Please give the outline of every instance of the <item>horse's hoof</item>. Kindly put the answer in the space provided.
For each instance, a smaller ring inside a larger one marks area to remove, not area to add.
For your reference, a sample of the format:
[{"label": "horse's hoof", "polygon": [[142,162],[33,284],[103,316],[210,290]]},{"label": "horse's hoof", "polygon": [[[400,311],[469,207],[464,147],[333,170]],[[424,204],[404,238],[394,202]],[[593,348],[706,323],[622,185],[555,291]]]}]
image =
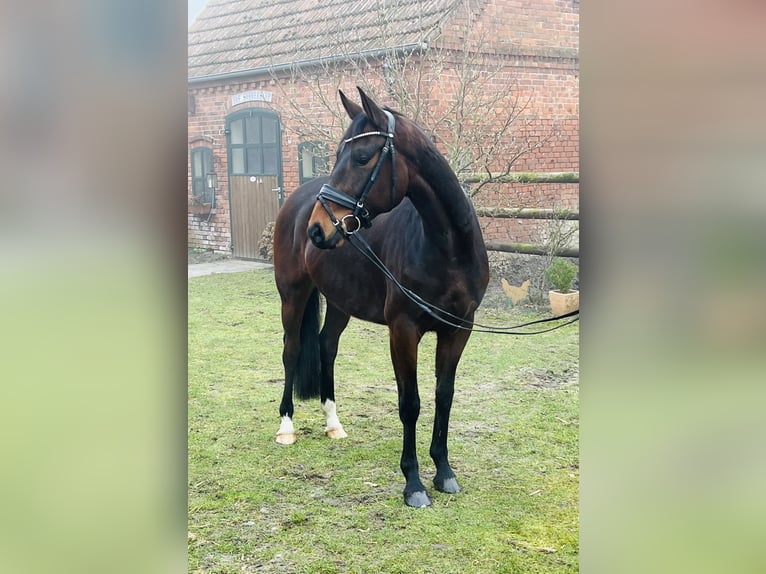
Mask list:
[{"label": "horse's hoof", "polygon": [[434,479],[434,485],[437,490],[444,493],[452,494],[459,493],[461,489],[455,477],[451,477],[444,480],[440,480]]},{"label": "horse's hoof", "polygon": [[404,493],[405,505],[416,508],[422,508],[427,507],[431,505],[431,501],[424,490],[411,493]]},{"label": "horse's hoof", "polygon": [[293,433],[286,433],[282,434],[278,434],[276,438],[276,443],[284,445],[290,445],[295,443],[297,439],[296,435]]},{"label": "horse's hoof", "polygon": [[344,430],[342,426],[334,428],[325,430],[326,436],[332,439],[338,439],[347,438],[347,434]]}]

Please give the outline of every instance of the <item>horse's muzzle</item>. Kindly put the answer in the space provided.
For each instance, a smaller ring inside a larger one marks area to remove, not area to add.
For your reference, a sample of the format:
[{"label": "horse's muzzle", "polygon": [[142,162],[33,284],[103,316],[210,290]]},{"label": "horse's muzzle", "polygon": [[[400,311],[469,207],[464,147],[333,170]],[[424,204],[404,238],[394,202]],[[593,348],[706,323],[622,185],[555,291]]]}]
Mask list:
[{"label": "horse's muzzle", "polygon": [[317,248],[324,249],[333,249],[339,245],[343,238],[341,233],[336,228],[330,237],[326,237],[322,228],[318,222],[308,227],[308,236],[311,241]]}]

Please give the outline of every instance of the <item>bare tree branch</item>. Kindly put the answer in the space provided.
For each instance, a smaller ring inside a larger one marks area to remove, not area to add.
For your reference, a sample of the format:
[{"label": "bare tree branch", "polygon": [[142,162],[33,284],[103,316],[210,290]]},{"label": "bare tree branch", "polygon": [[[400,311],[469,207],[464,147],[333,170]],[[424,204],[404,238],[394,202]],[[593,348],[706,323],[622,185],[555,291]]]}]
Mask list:
[{"label": "bare tree branch", "polygon": [[[532,107],[532,94],[523,95],[517,83],[510,75],[508,63],[490,45],[489,38],[477,27],[471,10],[465,10],[462,27],[448,38],[441,33],[440,23],[422,31],[423,44],[421,49],[404,50],[396,46],[397,31],[388,11],[380,4],[377,13],[382,49],[375,52],[360,53],[352,37],[338,43],[336,49],[340,57],[308,67],[295,65],[291,68],[288,76],[272,74],[287,106],[280,111],[289,117],[286,127],[300,137],[323,142],[331,149],[336,145],[347,122],[345,112],[338,102],[337,89],[359,85],[376,100],[386,103],[417,122],[436,143],[461,181],[482,172],[487,176],[470,188],[469,194],[473,197],[500,177],[510,174],[519,160],[544,146],[559,133],[555,125],[546,133],[532,135],[531,126],[541,129],[538,119],[529,113]],[[304,105],[308,96],[310,107]],[[293,60],[300,61],[297,52]]]}]

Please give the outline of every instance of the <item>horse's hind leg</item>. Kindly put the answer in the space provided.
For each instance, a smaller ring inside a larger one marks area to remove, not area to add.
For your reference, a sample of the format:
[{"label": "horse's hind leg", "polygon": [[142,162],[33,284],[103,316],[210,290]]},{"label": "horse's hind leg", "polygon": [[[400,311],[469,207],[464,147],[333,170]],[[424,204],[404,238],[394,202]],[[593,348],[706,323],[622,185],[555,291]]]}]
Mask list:
[{"label": "horse's hind leg", "polygon": [[450,414],[453,399],[455,376],[458,363],[470,335],[470,331],[461,330],[456,332],[438,334],[436,356],[436,400],[435,415],[430,453],[436,467],[436,474],[433,481],[436,489],[446,493],[455,493],[461,491],[448,459],[447,438]]},{"label": "horse's hind leg", "polygon": [[285,375],[285,382],[279,410],[281,421],[276,438],[277,443],[285,445],[293,444],[296,440],[295,432],[292,419],[294,414],[293,392],[294,372],[297,365],[300,349],[300,329],[303,312],[303,305],[296,305],[294,300],[289,302],[283,300],[282,307],[282,319],[284,332],[283,339],[283,351],[282,356]]},{"label": "horse's hind leg", "polygon": [[335,439],[345,438],[347,435],[337,416],[334,389],[334,365],[338,349],[339,338],[349,322],[349,315],[344,313],[328,302],[325,315],[325,321],[320,336],[321,379],[320,392],[322,409],[326,416],[326,425],[325,432],[328,437]]},{"label": "horse's hind leg", "polygon": [[311,287],[308,283],[304,288],[280,289],[282,300],[282,322],[284,331],[282,356],[285,375],[285,383],[279,410],[281,422],[276,438],[277,443],[287,445],[292,444],[296,441],[296,437],[292,420],[294,413],[293,393],[295,384],[302,385],[298,378],[307,376],[307,373],[302,373],[300,367],[302,346],[301,333],[308,304],[313,296]]}]

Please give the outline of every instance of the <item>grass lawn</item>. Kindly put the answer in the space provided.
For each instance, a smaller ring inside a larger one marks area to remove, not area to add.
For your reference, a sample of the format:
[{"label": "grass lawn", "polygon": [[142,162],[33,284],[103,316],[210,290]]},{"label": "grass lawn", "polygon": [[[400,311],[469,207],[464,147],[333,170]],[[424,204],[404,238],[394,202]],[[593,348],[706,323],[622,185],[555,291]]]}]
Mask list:
[{"label": "grass lawn", "polygon": [[[402,434],[397,412],[396,387],[388,352],[387,328],[352,319],[342,338],[336,369],[336,394],[339,417],[350,437],[336,442],[324,437],[324,417],[317,400],[296,403],[297,444],[285,447],[275,443],[283,381],[279,300],[271,270],[190,278],[188,305],[188,442],[189,572],[369,573],[578,572],[578,323],[546,334],[524,337],[474,333],[458,369],[450,429],[450,461],[463,491],[453,496],[432,489],[434,467],[428,453],[433,417],[433,369],[435,337],[428,334],[420,345],[419,377],[422,406],[418,427],[418,452],[422,478],[434,503],[429,509],[406,508],[401,493],[405,483],[399,468]],[[477,321],[495,324],[517,323],[530,318],[529,312],[502,305],[479,310]]]}]

